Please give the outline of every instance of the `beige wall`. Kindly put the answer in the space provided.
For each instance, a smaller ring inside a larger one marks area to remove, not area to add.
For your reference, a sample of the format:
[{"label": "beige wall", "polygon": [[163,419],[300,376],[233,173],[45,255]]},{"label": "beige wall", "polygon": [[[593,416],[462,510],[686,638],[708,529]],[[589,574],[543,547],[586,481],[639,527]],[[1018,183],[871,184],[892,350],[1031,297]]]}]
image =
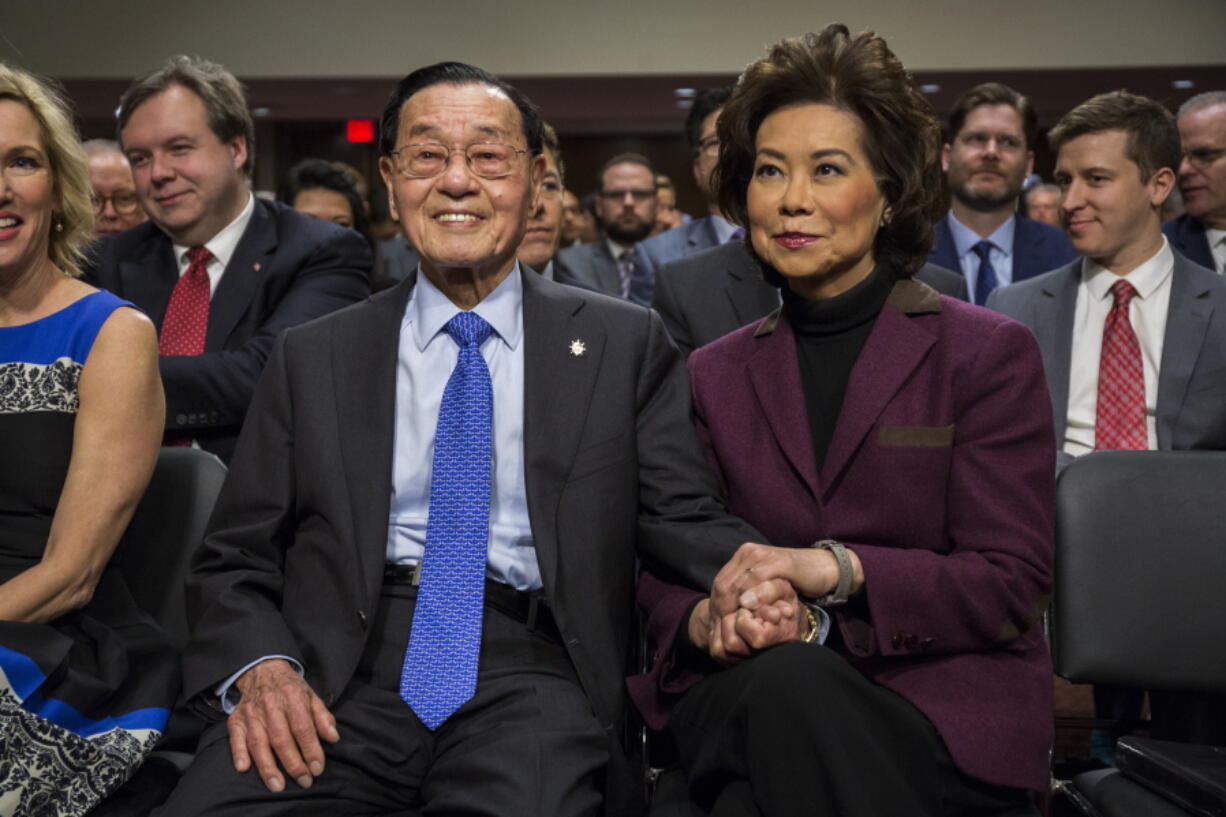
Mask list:
[{"label": "beige wall", "polygon": [[414,67],[445,59],[469,61],[503,75],[702,73],[736,72],[775,40],[840,19],[854,29],[873,27],[884,36],[911,70],[934,70],[1223,64],[1226,60],[1226,0],[792,0],[572,0],[566,3],[529,0],[328,0],[44,0],[24,3],[6,0],[0,3],[0,58],[58,77],[129,77],[150,68],[172,53],[199,53],[220,61],[240,76],[399,76]]}]

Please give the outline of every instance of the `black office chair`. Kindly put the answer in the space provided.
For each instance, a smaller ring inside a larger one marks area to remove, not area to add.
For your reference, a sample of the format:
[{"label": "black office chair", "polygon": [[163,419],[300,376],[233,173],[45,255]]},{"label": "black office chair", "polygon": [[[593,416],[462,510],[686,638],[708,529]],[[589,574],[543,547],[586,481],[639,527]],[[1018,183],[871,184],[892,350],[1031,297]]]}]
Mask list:
[{"label": "black office chair", "polygon": [[[1061,473],[1057,491],[1056,592],[1051,614],[1052,651],[1057,673],[1073,682],[1226,693],[1226,452],[1143,452],[1102,451],[1078,458]],[[1225,750],[1131,737],[1120,739],[1117,754],[1119,768],[1086,773],[1056,784],[1056,791],[1083,813],[1102,817],[1226,815]]]},{"label": "black office chair", "polygon": [[[116,551],[116,560],[137,604],[156,620],[179,650],[185,647],[189,636],[185,602],[185,583],[192,554],[203,539],[204,530],[227,472],[224,464],[211,453],[184,447],[162,447],[152,478]],[[128,782],[99,806],[95,815],[132,817],[147,813],[167,796],[190,759],[203,724],[178,701],[157,748]]]}]

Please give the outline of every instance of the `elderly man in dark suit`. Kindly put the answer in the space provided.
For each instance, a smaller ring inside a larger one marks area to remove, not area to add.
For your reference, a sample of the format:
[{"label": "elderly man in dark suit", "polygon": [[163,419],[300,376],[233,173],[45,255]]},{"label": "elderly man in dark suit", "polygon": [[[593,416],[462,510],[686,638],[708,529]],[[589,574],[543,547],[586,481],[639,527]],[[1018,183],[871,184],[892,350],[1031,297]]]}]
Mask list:
[{"label": "elderly man in dark suit", "polygon": [[928,260],[937,265],[960,272],[967,278],[973,302],[982,305],[993,288],[1026,279],[1070,262],[1076,256],[1064,234],[1057,228],[1028,219],[1016,210],[1024,179],[1033,169],[1033,147],[1037,132],[1037,118],[1028,98],[999,83],[985,83],[969,90],[958,99],[950,115],[948,139],[943,149],[942,162],[952,196],[950,212],[935,225],[935,244]]},{"label": "elderly man in dark suit", "polygon": [[445,63],[418,70],[401,81],[380,121],[381,169],[399,220],[422,259],[415,276],[361,304],[285,333],[271,358],[188,588],[195,638],[185,657],[185,690],[201,711],[218,721],[205,734],[196,760],[165,810],[167,814],[398,813],[592,815],[626,813],[642,806],[636,778],[621,750],[626,662],[634,640],[632,605],[637,557],[692,587],[707,584],[738,544],[758,534],[723,512],[690,424],[685,367],[655,313],[624,301],[548,282],[515,260],[544,172],[540,116],[516,89],[473,66]]},{"label": "elderly man in dark suit", "polygon": [[[1084,257],[1036,279],[995,291],[987,305],[1029,325],[1039,342],[1050,392],[1057,444],[1062,461],[1097,449],[1226,450],[1226,285],[1226,281],[1175,252],[1161,231],[1161,205],[1175,185],[1181,145],[1172,115],[1156,101],[1121,92],[1098,95],[1069,112],[1050,134],[1058,153],[1056,176],[1062,188],[1061,215],[1074,246]],[[1226,703],[1219,697],[1155,691],[1150,694],[1155,737],[1211,743],[1226,741]],[[1102,717],[1136,717],[1140,707],[1140,692],[1095,689]]]},{"label": "elderly man in dark suit", "polygon": [[85,269],[87,280],[135,303],[155,321],[159,329],[160,369],[167,399],[166,426],[169,441],[194,443],[228,461],[256,384],[278,332],[361,299],[369,293],[370,250],[359,234],[298,213],[280,204],[255,200],[248,187],[254,156],[254,129],[239,82],[220,65],[196,58],[178,57],[131,85],[120,102],[119,140],[131,165],[136,191],[151,221],[97,242]]},{"label": "elderly man in dark suit", "polygon": [[1183,158],[1179,166],[1179,185],[1185,207],[1185,213],[1163,224],[1163,230],[1174,248],[1194,262],[1220,273],[1226,273],[1226,91],[1209,91],[1192,97],[1180,107],[1177,120],[1182,146]]},{"label": "elderly man in dark suit", "polygon": [[[666,264],[658,271],[652,305],[660,315],[671,336],[686,356],[695,349],[765,316],[778,307],[780,300],[779,291],[764,280],[742,240],[733,242]],[[968,301],[966,278],[928,262],[914,276],[940,293]]]}]

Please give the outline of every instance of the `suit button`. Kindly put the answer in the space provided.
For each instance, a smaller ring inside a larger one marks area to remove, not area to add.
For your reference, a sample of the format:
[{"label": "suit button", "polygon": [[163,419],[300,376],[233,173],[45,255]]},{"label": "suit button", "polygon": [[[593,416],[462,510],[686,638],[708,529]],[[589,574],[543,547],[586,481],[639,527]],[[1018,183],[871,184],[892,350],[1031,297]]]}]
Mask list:
[{"label": "suit button", "polygon": [[181,426],[187,424],[187,415],[183,413],[178,413],[176,416],[176,424]]},{"label": "suit button", "polygon": [[566,645],[569,647],[576,647],[579,643],[579,639],[575,638],[571,638],[566,640]]},{"label": "suit button", "polygon": [[361,626],[363,630],[367,629],[368,625],[368,618],[366,613],[362,610],[358,610],[357,615]]},{"label": "suit button", "polygon": [[903,637],[900,633],[895,633],[891,639],[891,644],[894,649],[902,649],[903,641]]}]

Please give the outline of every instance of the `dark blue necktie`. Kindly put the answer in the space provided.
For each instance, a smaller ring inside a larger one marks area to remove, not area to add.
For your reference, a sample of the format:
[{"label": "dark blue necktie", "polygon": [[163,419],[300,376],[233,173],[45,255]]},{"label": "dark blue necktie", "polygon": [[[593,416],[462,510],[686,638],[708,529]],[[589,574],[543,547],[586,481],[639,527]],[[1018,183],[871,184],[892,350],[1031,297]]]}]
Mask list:
[{"label": "dark blue necktie", "polygon": [[399,689],[400,696],[431,731],[436,729],[475,693],[481,639],[485,569],[488,543],[492,462],[492,390],[490,373],[479,348],[493,328],[475,312],[461,312],[450,320],[445,328],[460,348],[457,362],[443,392],[435,438],[426,539],[419,589]]},{"label": "dark blue necktie", "polygon": [[981,305],[985,304],[989,294],[999,285],[995,270],[990,261],[990,252],[993,247],[992,243],[986,240],[982,240],[973,246],[972,250],[979,256],[980,260],[975,289],[975,303]]}]

